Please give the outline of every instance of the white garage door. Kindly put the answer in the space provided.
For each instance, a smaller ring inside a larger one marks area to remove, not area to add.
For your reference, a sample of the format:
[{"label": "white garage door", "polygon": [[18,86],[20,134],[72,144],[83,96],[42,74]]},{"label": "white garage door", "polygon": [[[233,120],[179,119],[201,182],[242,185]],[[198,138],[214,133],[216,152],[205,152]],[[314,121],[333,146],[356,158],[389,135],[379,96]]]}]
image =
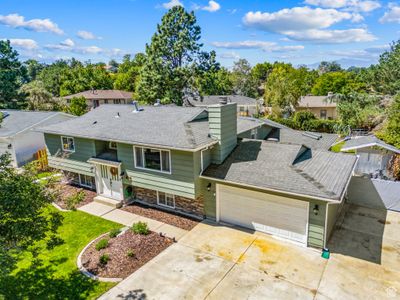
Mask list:
[{"label": "white garage door", "polygon": [[305,245],[307,244],[308,216],[308,202],[296,200],[278,196],[218,184],[219,217],[220,221],[235,224],[252,229],[299,242]]}]

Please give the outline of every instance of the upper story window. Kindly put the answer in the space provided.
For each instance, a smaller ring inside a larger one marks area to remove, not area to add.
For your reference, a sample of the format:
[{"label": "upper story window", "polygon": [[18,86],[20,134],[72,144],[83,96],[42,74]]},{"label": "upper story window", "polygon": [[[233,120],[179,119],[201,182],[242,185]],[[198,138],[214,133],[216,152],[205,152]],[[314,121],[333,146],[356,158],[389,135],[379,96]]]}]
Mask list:
[{"label": "upper story window", "polygon": [[75,152],[75,148],[74,139],[73,137],[64,137],[64,136],[60,139],[62,139],[62,150],[68,152]]},{"label": "upper story window", "polygon": [[134,147],[135,165],[136,168],[140,168],[163,172],[167,173],[171,173],[171,162],[170,151],[166,150],[162,150],[150,148],[138,147]]}]

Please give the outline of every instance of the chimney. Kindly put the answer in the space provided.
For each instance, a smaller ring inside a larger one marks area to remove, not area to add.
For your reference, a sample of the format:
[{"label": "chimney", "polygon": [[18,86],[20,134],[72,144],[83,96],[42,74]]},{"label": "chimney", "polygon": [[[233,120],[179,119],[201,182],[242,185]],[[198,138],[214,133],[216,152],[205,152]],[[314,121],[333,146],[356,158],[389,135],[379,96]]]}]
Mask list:
[{"label": "chimney", "polygon": [[[225,104],[219,103],[221,104],[213,105],[208,107],[209,119],[209,125],[210,135],[218,139],[218,143],[212,150],[212,162],[220,165],[237,145],[237,103],[231,103]],[[224,100],[228,98],[226,97]]]}]

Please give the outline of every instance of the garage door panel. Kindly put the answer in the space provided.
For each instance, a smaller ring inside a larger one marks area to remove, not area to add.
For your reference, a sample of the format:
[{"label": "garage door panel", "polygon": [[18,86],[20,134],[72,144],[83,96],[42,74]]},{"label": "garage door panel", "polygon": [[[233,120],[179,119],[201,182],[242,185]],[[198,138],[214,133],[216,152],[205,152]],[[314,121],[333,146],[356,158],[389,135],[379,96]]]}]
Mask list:
[{"label": "garage door panel", "polygon": [[220,217],[221,221],[235,224],[252,229],[272,234],[290,239],[299,242],[306,243],[308,216],[308,203],[306,202],[263,193],[223,185],[219,185],[218,190],[219,196]]}]

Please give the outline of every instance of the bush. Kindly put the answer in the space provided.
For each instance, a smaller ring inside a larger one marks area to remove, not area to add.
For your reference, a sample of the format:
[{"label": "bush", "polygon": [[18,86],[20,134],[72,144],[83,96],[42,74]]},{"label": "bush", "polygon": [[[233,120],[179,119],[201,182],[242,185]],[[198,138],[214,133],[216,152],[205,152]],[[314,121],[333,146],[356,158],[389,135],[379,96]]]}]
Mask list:
[{"label": "bush", "polygon": [[105,248],[108,247],[108,241],[107,239],[103,239],[98,242],[97,243],[95,247],[97,251],[101,251],[100,250]]},{"label": "bush", "polygon": [[139,222],[133,224],[132,229],[135,234],[137,234],[146,235],[150,233],[147,223],[139,221]]},{"label": "bush", "polygon": [[76,205],[83,201],[85,198],[85,193],[82,191],[80,191],[74,194],[75,195],[69,196],[66,200],[66,205],[67,209],[73,210],[76,209]]},{"label": "bush", "polygon": [[107,255],[106,253],[102,255],[101,255],[99,259],[100,264],[106,265],[108,262],[110,258],[108,253]]},{"label": "bush", "polygon": [[110,238],[114,238],[121,232],[120,229],[112,229],[109,234]]},{"label": "bush", "polygon": [[332,120],[316,119],[314,116],[314,119],[310,118],[308,115],[309,112],[305,112],[308,114],[303,114],[303,112],[297,112],[292,118],[288,119],[279,118],[275,117],[270,117],[268,118],[288,127],[293,129],[300,130],[317,132],[330,133],[337,133],[339,129],[339,124],[336,120]]},{"label": "bush", "polygon": [[130,257],[134,257],[135,255],[135,254],[134,250],[128,250],[127,252],[127,256]]}]

